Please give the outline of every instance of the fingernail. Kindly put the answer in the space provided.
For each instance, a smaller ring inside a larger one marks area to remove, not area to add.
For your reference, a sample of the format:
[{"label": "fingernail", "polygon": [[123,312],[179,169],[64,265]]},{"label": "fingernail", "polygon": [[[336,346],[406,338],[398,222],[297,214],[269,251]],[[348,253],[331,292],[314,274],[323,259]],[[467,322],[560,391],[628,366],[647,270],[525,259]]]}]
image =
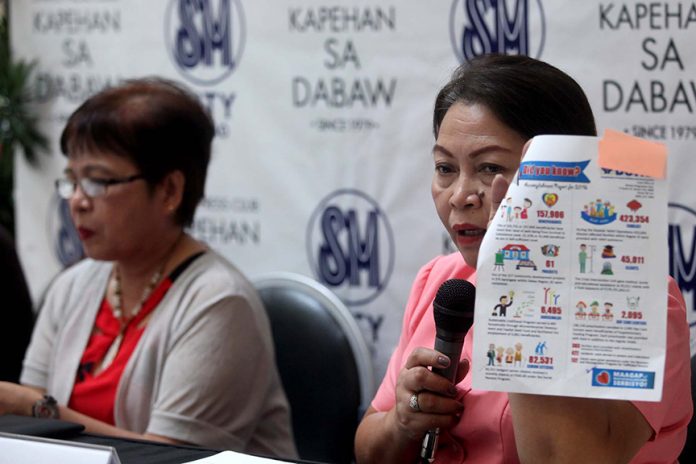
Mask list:
[{"label": "fingernail", "polygon": [[449,364],[449,360],[447,357],[443,356],[438,356],[437,361],[438,364],[444,367],[448,366]]}]

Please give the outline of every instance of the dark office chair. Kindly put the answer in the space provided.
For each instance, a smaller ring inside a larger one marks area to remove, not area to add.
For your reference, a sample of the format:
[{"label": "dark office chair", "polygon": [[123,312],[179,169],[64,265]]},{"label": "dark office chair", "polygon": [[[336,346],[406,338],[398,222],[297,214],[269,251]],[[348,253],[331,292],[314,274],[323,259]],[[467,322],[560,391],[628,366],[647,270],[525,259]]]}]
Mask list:
[{"label": "dark office chair", "polygon": [[348,308],[327,288],[309,277],[293,273],[273,273],[253,280],[260,294],[270,319],[275,346],[277,366],[292,410],[292,422],[296,445],[301,459],[333,463],[350,463],[353,459],[353,439],[359,419],[368,406],[374,392],[374,374],[371,357],[361,332]]},{"label": "dark office chair", "polygon": [[0,328],[0,350],[2,362],[0,362],[0,381],[18,382],[26,349],[29,343],[34,323],[34,316],[30,294],[13,241],[10,235],[4,228],[0,227],[0,271],[4,276],[0,281],[0,295],[2,295],[3,301],[0,313],[3,322]]},{"label": "dark office chair", "polygon": [[[679,458],[679,462],[684,463],[691,463],[696,462],[696,414],[694,414],[687,428],[687,437],[685,445]],[[694,405],[696,406],[696,356],[691,357],[691,394]]]}]

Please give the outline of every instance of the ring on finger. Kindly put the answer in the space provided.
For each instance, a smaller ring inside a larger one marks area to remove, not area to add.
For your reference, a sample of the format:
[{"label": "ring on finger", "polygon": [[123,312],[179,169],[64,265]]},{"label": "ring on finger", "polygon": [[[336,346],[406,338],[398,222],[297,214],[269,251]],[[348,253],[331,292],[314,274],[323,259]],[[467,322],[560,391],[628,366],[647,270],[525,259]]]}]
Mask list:
[{"label": "ring on finger", "polygon": [[413,393],[415,394],[412,394],[409,400],[409,406],[412,410],[416,412],[420,412],[421,411],[418,400],[418,393]]}]

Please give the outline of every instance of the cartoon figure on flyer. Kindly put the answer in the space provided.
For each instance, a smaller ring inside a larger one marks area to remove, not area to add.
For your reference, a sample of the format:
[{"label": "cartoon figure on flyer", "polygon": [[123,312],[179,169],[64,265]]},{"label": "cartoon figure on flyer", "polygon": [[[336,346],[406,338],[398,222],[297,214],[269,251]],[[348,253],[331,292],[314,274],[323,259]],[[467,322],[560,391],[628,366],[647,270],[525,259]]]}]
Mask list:
[{"label": "cartoon figure on flyer", "polygon": [[541,247],[542,254],[547,257],[558,257],[560,252],[560,247],[559,245],[551,244],[546,244]]},{"label": "cartoon figure on flyer", "polygon": [[587,305],[584,301],[580,300],[576,305],[576,309],[575,318],[578,320],[585,320],[587,315],[586,311],[585,310],[587,309]]},{"label": "cartoon figure on flyer", "polygon": [[597,301],[593,301],[590,305],[590,312],[587,317],[591,320],[599,320],[600,318],[599,308],[599,304]]},{"label": "cartoon figure on flyer", "polygon": [[504,295],[500,296],[499,300],[499,304],[496,305],[493,309],[492,315],[495,316],[499,315],[505,318],[507,313],[507,308],[513,304],[514,291],[509,291],[509,303],[508,300],[508,296]]},{"label": "cartoon figure on flyer", "polygon": [[488,364],[486,365],[490,366],[494,366],[495,364],[496,351],[495,350],[495,344],[491,343],[487,352]]},{"label": "cartoon figure on flyer", "polygon": [[504,270],[504,253],[502,249],[497,249],[499,250],[495,253],[494,270]]},{"label": "cartoon figure on flyer", "polygon": [[512,364],[514,360],[514,351],[512,347],[508,347],[505,351],[505,363],[508,364]]},{"label": "cartoon figure on flyer", "polygon": [[601,274],[604,275],[612,275],[614,274],[612,269],[611,262],[609,261],[605,261],[602,266],[602,269]]},{"label": "cartoon figure on flyer", "polygon": [[579,259],[579,272],[581,273],[585,273],[586,271],[586,264],[588,256],[587,252],[587,248],[586,244],[581,244],[580,246],[580,250],[578,255]]},{"label": "cartoon figure on flyer", "polygon": [[604,202],[600,199],[597,200],[585,205],[584,210],[581,214],[582,219],[591,223],[600,225],[612,222],[616,219],[615,207],[608,201]]},{"label": "cartoon figure on flyer", "polygon": [[606,321],[610,321],[613,320],[614,316],[612,311],[613,305],[611,302],[605,302],[604,305],[605,312],[602,315],[602,319]]},{"label": "cartoon figure on flyer", "polygon": [[640,297],[638,296],[628,296],[626,297],[628,309],[634,311],[639,309],[639,303]]},{"label": "cartoon figure on flyer", "polygon": [[528,209],[532,207],[532,202],[529,198],[525,198],[523,202],[523,206],[520,213],[520,218],[524,220],[529,218],[528,217]]},{"label": "cartoon figure on flyer", "polygon": [[545,355],[546,349],[546,341],[544,341],[538,343],[535,348],[535,354],[538,355]]},{"label": "cartoon figure on flyer", "polygon": [[505,211],[506,217],[506,221],[511,223],[513,216],[512,197],[508,197],[506,200]]},{"label": "cartoon figure on flyer", "polygon": [[522,362],[522,344],[518,342],[515,345],[514,362],[514,366],[521,366]]},{"label": "cartoon figure on flyer", "polygon": [[603,249],[601,254],[602,258],[607,259],[611,259],[616,258],[616,256],[614,252],[614,247],[611,245],[606,245]]},{"label": "cartoon figure on flyer", "polygon": [[498,346],[496,349],[496,361],[498,365],[502,365],[504,350],[505,352],[505,348],[501,346]]}]

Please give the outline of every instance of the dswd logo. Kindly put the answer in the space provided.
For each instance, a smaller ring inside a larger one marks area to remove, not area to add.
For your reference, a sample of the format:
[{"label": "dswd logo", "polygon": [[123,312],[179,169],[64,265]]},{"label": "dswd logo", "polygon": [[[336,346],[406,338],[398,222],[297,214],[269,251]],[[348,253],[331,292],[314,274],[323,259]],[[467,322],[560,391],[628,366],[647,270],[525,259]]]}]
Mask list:
[{"label": "dswd logo", "polygon": [[54,253],[63,267],[67,267],[81,260],[85,256],[79,236],[71,218],[68,201],[60,198],[54,193],[49,207],[48,226],[48,231],[53,248]]},{"label": "dswd logo", "polygon": [[228,77],[238,66],[244,49],[245,33],[245,25],[244,14],[239,0],[171,0],[166,14],[165,35],[166,42],[175,66],[187,80],[200,85],[213,85]]},{"label": "dswd logo", "polygon": [[307,249],[310,263],[317,278],[334,290],[347,305],[360,305],[368,303],[378,296],[385,287],[393,270],[394,258],[394,246],[393,235],[386,216],[375,201],[363,192],[350,189],[342,189],[334,192],[321,201],[310,220],[307,232]]},{"label": "dswd logo", "polygon": [[670,275],[676,280],[684,296],[687,307],[687,316],[692,333],[691,339],[692,343],[691,350],[692,354],[696,353],[696,332],[696,211],[678,203],[669,203],[669,224],[668,241],[670,253],[669,258]]},{"label": "dswd logo", "polygon": [[489,53],[514,54],[526,55],[539,58],[543,49],[545,37],[545,21],[541,0],[454,0],[451,7],[450,20],[450,34],[452,45],[456,55],[461,63],[468,61],[477,56]]}]

